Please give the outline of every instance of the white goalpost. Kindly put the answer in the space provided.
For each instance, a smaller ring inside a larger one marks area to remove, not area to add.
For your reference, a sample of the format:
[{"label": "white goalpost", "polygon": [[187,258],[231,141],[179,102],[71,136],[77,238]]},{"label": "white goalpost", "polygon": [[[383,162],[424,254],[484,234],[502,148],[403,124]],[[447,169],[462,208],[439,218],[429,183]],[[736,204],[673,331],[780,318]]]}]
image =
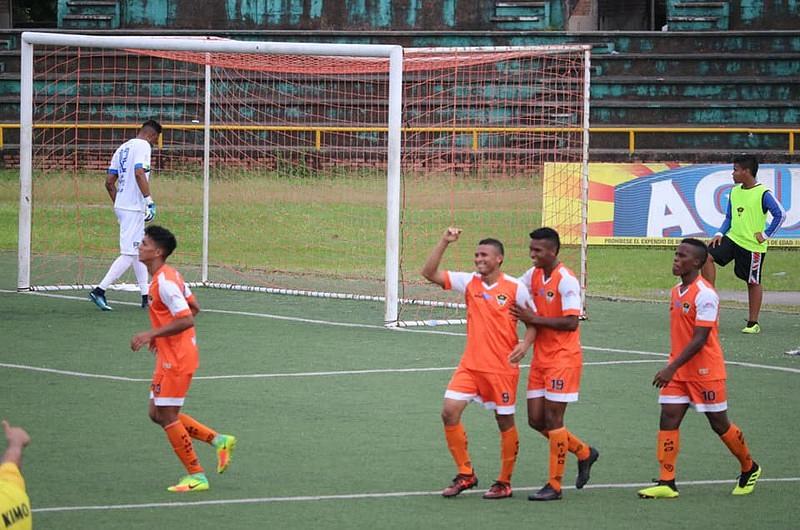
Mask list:
[{"label": "white goalpost", "polygon": [[469,270],[474,243],[484,237],[500,237],[507,245],[506,273],[519,276],[527,266],[527,233],[542,221],[557,224],[568,249],[566,261],[580,272],[585,286],[588,125],[589,47],[581,46],[404,49],[393,45],[316,44],[236,41],[216,38],[98,36],[25,32],[22,36],[18,290],[89,290],[114,257],[117,227],[100,181],[111,155],[146,119],[157,119],[165,129],[153,151],[153,194],[160,207],[157,222],[177,231],[179,250],[174,258],[190,284],[222,289],[367,301],[382,304],[387,327],[463,323],[463,301],[427,286],[417,274],[426,255],[447,225],[461,225],[472,241],[454,248],[444,267]]}]

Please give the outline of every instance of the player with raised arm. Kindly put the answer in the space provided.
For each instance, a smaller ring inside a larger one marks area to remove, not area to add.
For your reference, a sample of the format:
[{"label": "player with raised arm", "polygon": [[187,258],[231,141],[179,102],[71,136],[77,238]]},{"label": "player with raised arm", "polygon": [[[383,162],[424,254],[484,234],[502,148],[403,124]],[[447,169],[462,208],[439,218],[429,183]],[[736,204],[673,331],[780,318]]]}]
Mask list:
[{"label": "player with raised arm", "polygon": [[589,480],[591,468],[599,456],[599,452],[578,438],[563,425],[567,404],[578,400],[582,363],[582,352],[578,326],[582,308],[580,285],[573,272],[559,261],[560,239],[558,232],[545,226],[530,233],[530,253],[534,266],[519,279],[531,294],[536,310],[513,306],[512,314],[537,330],[527,387],[527,404],[529,425],[549,439],[550,450],[549,481],[528,500],[541,501],[561,499],[561,489],[567,450],[578,457],[578,473],[575,487],[581,490]]},{"label": "player with raised arm", "polygon": [[732,495],[745,495],[752,492],[763,470],[752,458],[741,430],[729,421],[727,414],[726,372],[723,353],[718,336],[719,299],[715,290],[699,273],[707,258],[708,250],[703,242],[693,238],[685,238],[677,248],[673,260],[672,273],[682,281],[672,289],[670,307],[671,347],[668,364],[656,373],[652,384],[660,389],[659,400],[661,411],[656,455],[661,468],[657,485],[640,490],[638,494],[642,499],[677,498],[679,494],[675,482],[675,467],[680,448],[680,425],[690,404],[706,415],[711,427],[739,462],[741,471]]},{"label": "player with raised arm", "polygon": [[519,448],[518,435],[514,420],[519,367],[511,358],[522,358],[534,341],[535,331],[532,326],[527,327],[523,342],[519,341],[516,318],[509,311],[515,303],[520,306],[533,308],[528,292],[516,279],[503,274],[500,270],[504,257],[504,248],[500,241],[490,238],[479,241],[474,256],[475,272],[471,273],[438,270],[446,248],[459,239],[462,230],[451,227],[446,230],[428,258],[422,270],[422,276],[445,289],[463,293],[467,307],[467,338],[463,356],[447,387],[441,416],[443,421],[447,444],[458,470],[451,484],[441,494],[446,497],[453,497],[465,490],[477,486],[478,482],[467,448],[467,437],[461,421],[462,413],[471,401],[476,401],[494,412],[501,436],[501,468],[497,480],[483,496],[486,500],[512,497],[511,478]]},{"label": "player with raised arm", "polygon": [[24,429],[9,424],[6,420],[2,420],[2,426],[8,446],[0,459],[0,528],[11,530],[30,530],[32,526],[32,512],[24,478],[21,471],[24,448],[30,443],[30,437]]},{"label": "player with raised arm", "polygon": [[135,334],[131,341],[131,350],[137,351],[146,344],[155,355],[155,367],[151,387],[149,409],[150,418],[163,428],[176,454],[189,473],[179,483],[167,489],[173,492],[184,492],[209,490],[209,483],[195,453],[191,438],[197,439],[216,447],[218,459],[217,471],[222,474],[229,466],[237,438],[230,435],[220,434],[180,411],[190,386],[193,375],[199,364],[194,325],[194,317],[200,310],[195,298],[178,271],[166,264],[166,260],[176,248],[177,242],[172,233],[160,226],[152,225],[147,228],[138,251],[140,261],[145,264],[153,279],[149,289],[150,303],[149,310],[152,329]]},{"label": "player with raised arm", "polygon": [[[735,275],[747,283],[749,314],[747,324],[741,331],[748,334],[758,334],[761,330],[758,320],[763,296],[761,281],[764,260],[768,245],[768,239],[774,235],[786,219],[786,212],[770,191],[762,184],[757,182],[758,163],[755,156],[748,155],[734,157],[733,181],[735,185],[731,190],[724,223],[709,243],[709,256],[702,270],[702,274],[714,287],[716,279],[715,262],[724,267],[733,259]],[[772,213],[773,219],[769,226],[766,226],[767,213]]]},{"label": "player with raised arm", "polygon": [[124,143],[115,151],[107,172],[105,187],[114,205],[114,211],[118,221],[120,254],[112,264],[104,278],[89,294],[89,298],[103,311],[113,310],[106,300],[106,291],[110,285],[125,273],[129,267],[133,268],[142,297],[141,306],[147,308],[148,279],[146,267],[138,259],[138,248],[143,236],[145,223],[153,220],[156,214],[156,206],[151,196],[149,183],[151,155],[151,145],[157,141],[162,129],[161,125],[153,120],[148,120],[141,126],[136,137]]}]

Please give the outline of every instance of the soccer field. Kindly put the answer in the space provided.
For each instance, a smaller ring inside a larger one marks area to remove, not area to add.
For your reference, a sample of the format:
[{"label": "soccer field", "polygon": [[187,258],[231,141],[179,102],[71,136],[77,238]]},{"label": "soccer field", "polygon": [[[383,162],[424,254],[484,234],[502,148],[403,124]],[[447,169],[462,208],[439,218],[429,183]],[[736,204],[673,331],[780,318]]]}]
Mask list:
[{"label": "soccer field", "polygon": [[[197,289],[203,311],[196,321],[202,361],[184,410],[216,429],[237,435],[240,439],[232,466],[222,477],[213,473],[214,454],[210,447],[197,443],[199,458],[210,472],[211,491],[180,496],[164,491],[183,472],[162,431],[146,417],[151,355],[129,351],[130,336],[150,324],[131,293],[110,293],[115,312],[101,313],[79,292],[20,294],[11,292],[13,271],[5,269],[0,296],[0,330],[4,340],[0,355],[0,415],[27,428],[33,439],[23,462],[37,528],[338,528],[468,528],[537,526],[571,528],[788,528],[794,525],[800,470],[793,442],[800,416],[795,397],[800,393],[800,362],[781,353],[800,336],[797,316],[774,313],[763,314],[764,334],[755,337],[738,334],[744,311],[722,310],[721,335],[729,363],[730,416],[743,430],[764,474],[753,495],[737,499],[730,494],[739,466],[701,416],[690,411],[684,424],[677,476],[682,497],[675,501],[642,501],[635,491],[658,473],[654,450],[659,408],[650,382],[668,347],[667,303],[615,303],[590,299],[590,320],[582,324],[586,364],[579,402],[567,410],[567,425],[602,453],[585,490],[566,489],[563,501],[543,504],[527,502],[526,496],[546,482],[548,455],[546,441],[525,425],[524,406],[519,408],[520,454],[514,478],[515,497],[487,502],[478,495],[493,482],[499,467],[499,438],[493,416],[476,406],[469,407],[464,419],[480,484],[476,491],[448,500],[438,494],[456,472],[445,444],[439,414],[444,388],[462,352],[464,328],[451,327],[414,331],[389,331],[376,324],[382,308],[367,302],[343,302]],[[576,470],[574,457],[569,458],[564,484],[572,484]]]}]

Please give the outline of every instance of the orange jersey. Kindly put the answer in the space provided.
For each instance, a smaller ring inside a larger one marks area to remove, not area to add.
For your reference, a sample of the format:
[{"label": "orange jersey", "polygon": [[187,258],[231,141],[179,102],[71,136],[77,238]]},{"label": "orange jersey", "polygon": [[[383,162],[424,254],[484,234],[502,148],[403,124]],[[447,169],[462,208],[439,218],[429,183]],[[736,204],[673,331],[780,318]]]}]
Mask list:
[{"label": "orange jersey", "polygon": [[701,381],[726,379],[726,371],[723,354],[718,335],[719,298],[715,290],[699,274],[697,279],[682,292],[680,283],[672,289],[670,307],[671,341],[670,362],[677,358],[690,342],[696,327],[707,327],[711,328],[707,341],[693,357],[676,371],[674,379],[678,381]]},{"label": "orange jersey", "polygon": [[513,304],[535,309],[527,291],[515,278],[502,274],[496,283],[490,286],[484,284],[480,274],[445,271],[445,288],[464,293],[467,307],[467,341],[460,365],[473,371],[502,374],[518,374],[519,366],[510,364],[508,357],[519,341],[517,330],[517,319],[511,315],[510,310]]},{"label": "orange jersey", "polygon": [[[193,295],[181,276],[175,269],[165,264],[154,274],[149,290],[150,301],[149,310],[151,322],[154,328],[160,328],[179,318],[192,315],[188,301],[192,299]],[[155,374],[168,370],[178,373],[192,374],[199,366],[199,356],[196,344],[195,330],[193,326],[175,335],[154,339],[156,348],[156,361]]]},{"label": "orange jersey", "polygon": [[[530,292],[539,316],[548,317],[579,316],[582,310],[580,283],[571,270],[560,263],[552,272],[549,278],[545,278],[543,268],[531,268],[519,279]],[[582,366],[582,353],[579,328],[572,331],[558,330],[543,326],[536,326],[537,333],[534,345],[533,364],[540,367],[558,367],[562,368]]]}]

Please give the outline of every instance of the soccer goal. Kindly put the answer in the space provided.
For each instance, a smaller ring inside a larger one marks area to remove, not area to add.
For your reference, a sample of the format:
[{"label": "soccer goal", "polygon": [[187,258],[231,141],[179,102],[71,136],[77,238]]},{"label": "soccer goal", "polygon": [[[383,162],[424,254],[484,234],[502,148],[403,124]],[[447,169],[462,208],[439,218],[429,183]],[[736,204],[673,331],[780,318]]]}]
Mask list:
[{"label": "soccer goal", "polygon": [[208,287],[370,301],[383,305],[386,325],[401,326],[463,321],[463,306],[458,296],[433,289],[418,276],[425,258],[445,227],[455,224],[465,229],[463,239],[449,251],[444,267],[470,270],[476,241],[495,236],[507,244],[505,272],[519,276],[528,266],[527,233],[542,222],[543,192],[548,193],[548,211],[560,224],[566,246],[565,261],[585,275],[585,207],[585,167],[588,143],[588,49],[584,46],[504,48],[404,49],[398,46],[247,42],[213,38],[121,37],[26,33],[22,37],[19,259],[19,290],[89,289],[98,282],[118,251],[116,220],[103,186],[107,164],[117,146],[134,135],[145,119],[160,120],[165,130],[153,149],[151,189],[160,211],[155,222],[175,231],[180,245],[173,259],[189,281]]}]

